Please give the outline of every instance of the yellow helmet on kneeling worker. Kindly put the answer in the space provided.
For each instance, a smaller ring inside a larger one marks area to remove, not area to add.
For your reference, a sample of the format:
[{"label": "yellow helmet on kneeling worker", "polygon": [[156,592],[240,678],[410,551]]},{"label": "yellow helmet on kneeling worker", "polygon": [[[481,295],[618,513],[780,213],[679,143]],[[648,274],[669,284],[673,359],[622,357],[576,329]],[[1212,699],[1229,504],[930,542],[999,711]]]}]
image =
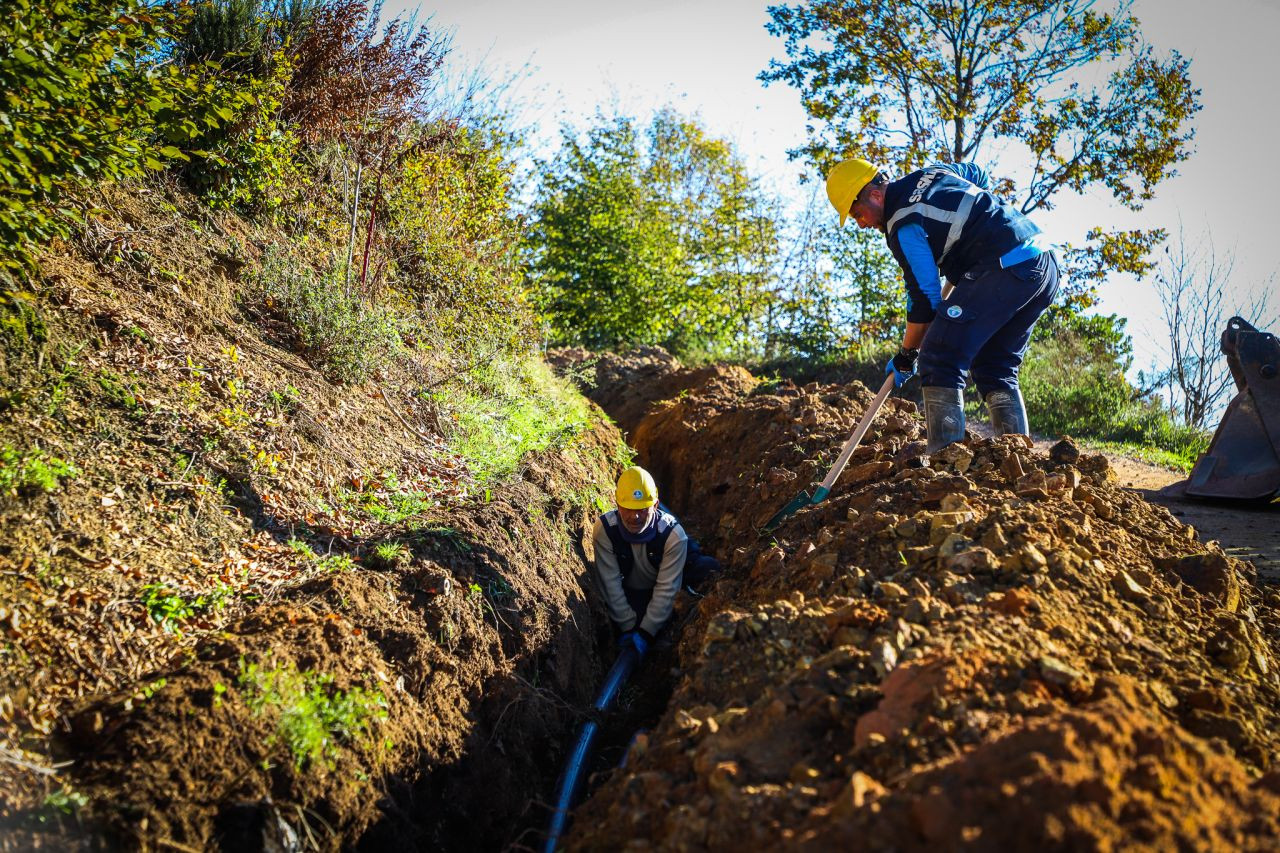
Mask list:
[{"label": "yellow helmet on kneeling worker", "polygon": [[618,506],[634,510],[644,509],[655,505],[658,500],[658,489],[652,476],[644,469],[637,466],[633,466],[624,470],[618,479],[615,495]]}]

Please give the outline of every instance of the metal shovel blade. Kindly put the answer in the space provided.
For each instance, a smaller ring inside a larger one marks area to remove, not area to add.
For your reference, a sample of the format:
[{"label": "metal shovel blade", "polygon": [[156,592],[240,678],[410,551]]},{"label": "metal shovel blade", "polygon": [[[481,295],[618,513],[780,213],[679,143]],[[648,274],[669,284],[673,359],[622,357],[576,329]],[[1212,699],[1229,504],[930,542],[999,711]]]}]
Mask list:
[{"label": "metal shovel blade", "polygon": [[838,458],[821,484],[810,497],[808,491],[803,491],[771,518],[761,530],[761,535],[770,533],[787,518],[807,506],[819,503],[828,496],[852,455],[869,429],[871,423],[894,387],[894,378],[891,374],[886,379],[843,448]]},{"label": "metal shovel blade", "polygon": [[795,497],[773,516],[761,529],[762,534],[770,533],[789,517],[812,503],[811,495],[805,490]]}]

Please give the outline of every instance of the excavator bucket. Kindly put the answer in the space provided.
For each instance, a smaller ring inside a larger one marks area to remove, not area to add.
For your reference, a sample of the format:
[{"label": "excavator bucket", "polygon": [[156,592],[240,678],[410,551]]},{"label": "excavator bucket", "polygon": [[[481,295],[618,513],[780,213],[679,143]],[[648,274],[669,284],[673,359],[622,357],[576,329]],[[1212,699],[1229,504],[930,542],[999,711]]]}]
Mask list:
[{"label": "excavator bucket", "polygon": [[1239,317],[1232,317],[1222,337],[1222,348],[1238,390],[1228,407],[1207,451],[1196,463],[1187,482],[1186,494],[1194,497],[1268,501],[1280,496],[1280,342],[1275,335],[1259,331]]}]

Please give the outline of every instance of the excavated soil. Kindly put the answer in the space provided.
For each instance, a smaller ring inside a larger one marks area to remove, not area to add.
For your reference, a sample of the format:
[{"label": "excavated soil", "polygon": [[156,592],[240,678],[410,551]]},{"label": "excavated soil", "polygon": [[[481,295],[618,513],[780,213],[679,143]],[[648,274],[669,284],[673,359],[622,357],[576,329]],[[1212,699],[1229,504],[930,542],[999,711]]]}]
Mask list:
[{"label": "excavated soil", "polygon": [[[681,636],[677,684],[666,712],[578,811],[568,845],[573,849],[871,848],[876,849],[1275,849],[1280,846],[1280,644],[1279,593],[1259,583],[1255,567],[1202,540],[1167,509],[1118,484],[1114,465],[1063,440],[1042,453],[1021,437],[970,438],[930,457],[923,455],[923,425],[913,403],[890,399],[826,502],[801,512],[768,537],[757,531],[785,502],[821,477],[873,394],[861,385],[759,385],[741,369],[686,370],[664,353],[599,358],[592,395],[613,414],[678,510],[707,532],[727,568]],[[644,381],[666,394],[645,399]]]}]

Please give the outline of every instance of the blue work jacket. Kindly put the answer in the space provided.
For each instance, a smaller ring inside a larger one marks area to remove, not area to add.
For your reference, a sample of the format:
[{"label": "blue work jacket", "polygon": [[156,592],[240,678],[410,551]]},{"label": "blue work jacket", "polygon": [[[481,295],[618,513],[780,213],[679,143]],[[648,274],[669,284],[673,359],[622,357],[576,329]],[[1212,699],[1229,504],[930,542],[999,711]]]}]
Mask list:
[{"label": "blue work jacket", "polygon": [[[986,175],[972,163],[929,166],[888,184],[885,191],[886,242],[903,271],[908,296],[908,322],[931,322],[941,298],[937,270],[951,280],[959,281],[965,273],[1007,266],[1037,254],[1040,229],[1022,214],[985,189]],[[933,264],[923,261],[925,244]]]}]

